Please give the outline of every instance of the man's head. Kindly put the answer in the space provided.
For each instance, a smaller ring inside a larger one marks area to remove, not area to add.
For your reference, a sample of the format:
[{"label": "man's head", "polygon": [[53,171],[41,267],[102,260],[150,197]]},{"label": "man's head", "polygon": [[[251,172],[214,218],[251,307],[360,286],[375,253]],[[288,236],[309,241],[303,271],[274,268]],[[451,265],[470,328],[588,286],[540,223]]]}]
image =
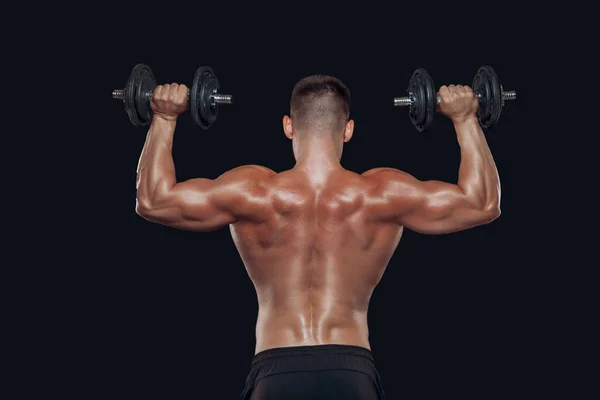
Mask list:
[{"label": "man's head", "polygon": [[285,116],[283,121],[285,134],[288,138],[302,140],[312,138],[332,138],[341,144],[350,140],[355,123],[349,118],[351,98],[349,89],[337,78],[324,75],[313,75],[304,78],[297,82],[293,89],[290,102],[290,116]]}]

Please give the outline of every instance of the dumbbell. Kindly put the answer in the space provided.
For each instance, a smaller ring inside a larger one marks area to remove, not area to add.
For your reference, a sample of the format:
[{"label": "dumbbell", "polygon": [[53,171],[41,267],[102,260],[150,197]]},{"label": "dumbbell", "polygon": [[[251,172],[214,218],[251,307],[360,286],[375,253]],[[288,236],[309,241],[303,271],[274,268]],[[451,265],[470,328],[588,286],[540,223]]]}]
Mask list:
[{"label": "dumbbell", "polygon": [[[407,91],[408,96],[394,98],[394,106],[409,106],[409,115],[413,124],[419,132],[423,132],[431,126],[440,98],[437,94],[432,78],[424,68],[417,68],[410,79]],[[491,66],[481,66],[473,79],[472,88],[479,102],[477,114],[480,125],[484,128],[491,128],[497,123],[506,100],[516,100],[516,91],[504,91],[499,82],[497,75]]]},{"label": "dumbbell", "polygon": [[[114,99],[122,100],[131,123],[137,127],[146,126],[150,124],[152,117],[150,102],[154,90],[157,85],[155,77],[149,66],[140,63],[135,65],[130,74],[124,89],[115,90],[111,93]],[[194,122],[202,128],[206,130],[214,123],[218,115],[218,104],[233,104],[233,95],[219,94],[219,81],[210,67],[202,66],[196,70],[193,81],[188,93],[189,106]]]}]

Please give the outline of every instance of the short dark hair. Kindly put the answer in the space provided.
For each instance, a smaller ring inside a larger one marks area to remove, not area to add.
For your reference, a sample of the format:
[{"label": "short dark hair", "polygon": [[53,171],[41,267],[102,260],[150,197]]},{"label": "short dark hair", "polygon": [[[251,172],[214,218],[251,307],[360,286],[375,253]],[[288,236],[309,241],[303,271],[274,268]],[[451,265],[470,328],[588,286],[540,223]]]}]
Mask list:
[{"label": "short dark hair", "polygon": [[313,75],[304,78],[297,82],[293,89],[290,104],[290,115],[296,128],[302,130],[314,128],[324,131],[335,132],[341,131],[349,118],[350,107],[351,99],[350,92],[346,85],[337,78],[325,75]]}]

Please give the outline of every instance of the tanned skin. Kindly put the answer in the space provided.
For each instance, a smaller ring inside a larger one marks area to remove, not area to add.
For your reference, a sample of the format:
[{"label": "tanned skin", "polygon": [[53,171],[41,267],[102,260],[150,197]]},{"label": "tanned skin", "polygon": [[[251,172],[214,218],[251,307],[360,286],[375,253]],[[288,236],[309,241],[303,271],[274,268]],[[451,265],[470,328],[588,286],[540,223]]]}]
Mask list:
[{"label": "tanned skin", "polygon": [[370,298],[401,238],[404,227],[423,234],[439,234],[455,232],[489,223],[500,216],[500,183],[494,160],[476,117],[478,102],[470,87],[458,85],[442,86],[439,91],[441,102],[437,110],[452,120],[460,147],[461,159],[457,184],[435,181],[422,181],[402,171],[391,168],[376,168],[359,175],[340,166],[343,144],[351,139],[355,121],[349,120],[342,131],[335,135],[299,134],[289,116],[282,118],[285,136],[292,140],[296,164],[292,169],[279,173],[258,165],[239,166],[214,179],[200,178],[177,183],[172,155],[173,137],[178,116],[187,109],[187,86],[175,84],[156,86],[151,106],[154,113],[138,166],[136,212],[146,220],[179,229],[197,231],[211,231],[229,226],[235,244],[256,290],[259,307],[256,329],[256,353],[270,348],[306,345],[343,344],[359,346],[369,349],[367,314]]}]

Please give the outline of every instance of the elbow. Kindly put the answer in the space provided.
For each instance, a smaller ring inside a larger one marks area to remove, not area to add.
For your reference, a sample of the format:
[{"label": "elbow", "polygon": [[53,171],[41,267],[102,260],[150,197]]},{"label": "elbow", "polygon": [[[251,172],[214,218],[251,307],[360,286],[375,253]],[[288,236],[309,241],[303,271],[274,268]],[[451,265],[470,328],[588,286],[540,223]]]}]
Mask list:
[{"label": "elbow", "polygon": [[480,225],[490,223],[499,218],[501,214],[499,196],[494,198],[485,200],[481,199],[470,199],[470,203],[474,218],[478,221],[476,225]]},{"label": "elbow", "polygon": [[499,202],[493,202],[493,203],[486,205],[483,210],[483,214],[485,215],[485,221],[486,223],[490,223],[499,218],[501,214],[501,210]]},{"label": "elbow", "polygon": [[153,205],[152,201],[148,198],[144,196],[145,197],[138,196],[136,199],[135,211],[137,215],[142,217],[145,219],[150,219],[153,211]]}]

